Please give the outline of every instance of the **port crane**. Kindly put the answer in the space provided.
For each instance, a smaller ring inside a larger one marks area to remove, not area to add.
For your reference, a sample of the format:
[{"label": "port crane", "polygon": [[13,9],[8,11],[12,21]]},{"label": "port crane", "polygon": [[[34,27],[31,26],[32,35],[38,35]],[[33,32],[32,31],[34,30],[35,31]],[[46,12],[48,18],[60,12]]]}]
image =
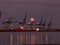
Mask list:
[{"label": "port crane", "polygon": [[[43,16],[40,21],[41,22],[35,23],[34,22],[34,18],[31,18],[31,22],[30,23],[26,23],[27,15],[26,11],[25,14],[25,15],[22,21],[12,21],[12,17],[9,17],[7,21],[4,21],[3,24],[5,24],[4,28],[12,28],[14,26],[11,24],[15,23],[21,27],[17,27],[20,29],[20,28],[26,30],[36,30],[34,29],[41,30],[39,29],[43,30],[41,29],[45,30],[46,22],[46,18],[45,18],[43,23]],[[47,26],[49,28],[50,28],[52,23],[50,22],[52,21],[50,21]],[[51,18],[51,20],[52,20],[52,19]]]}]

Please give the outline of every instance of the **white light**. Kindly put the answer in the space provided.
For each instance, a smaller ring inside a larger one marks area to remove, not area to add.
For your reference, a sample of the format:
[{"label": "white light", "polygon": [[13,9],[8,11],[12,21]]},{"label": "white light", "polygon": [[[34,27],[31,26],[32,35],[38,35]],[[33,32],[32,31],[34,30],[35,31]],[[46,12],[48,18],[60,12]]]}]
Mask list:
[{"label": "white light", "polygon": [[22,26],[19,27],[22,29],[24,29],[24,27]]},{"label": "white light", "polygon": [[41,29],[37,28],[36,27],[36,31],[39,31]]},{"label": "white light", "polygon": [[36,20],[34,18],[30,18],[30,22],[31,20],[32,22]]}]

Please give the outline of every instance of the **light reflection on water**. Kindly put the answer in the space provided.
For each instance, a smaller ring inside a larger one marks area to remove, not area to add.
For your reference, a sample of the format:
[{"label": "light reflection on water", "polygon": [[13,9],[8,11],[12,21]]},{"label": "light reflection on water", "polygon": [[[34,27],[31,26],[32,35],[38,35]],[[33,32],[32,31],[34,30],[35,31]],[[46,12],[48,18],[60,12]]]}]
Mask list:
[{"label": "light reflection on water", "polygon": [[[25,35],[19,34],[21,35],[17,34],[17,45],[29,44],[33,45],[31,44],[38,44],[36,43],[41,44],[42,44],[43,40],[43,37],[41,33],[40,37],[38,34],[38,36],[33,34],[31,36],[30,34],[30,38],[27,34]],[[12,43],[13,36],[14,35],[10,34],[10,45],[12,45],[13,41]],[[47,45],[48,43],[48,35],[45,35],[45,39]]]},{"label": "light reflection on water", "polygon": [[35,44],[35,39],[36,41],[35,36],[36,35],[31,35],[30,39],[31,37],[31,44]]},{"label": "light reflection on water", "polygon": [[17,35],[17,45],[19,45],[19,35]]},{"label": "light reflection on water", "polygon": [[41,41],[40,41],[42,45],[42,33],[40,39],[41,37]]},{"label": "light reflection on water", "polygon": [[29,44],[33,45],[31,44],[60,44],[60,32],[11,32],[13,33],[9,32],[4,32],[2,33],[1,31],[0,36],[0,45],[18,45]]},{"label": "light reflection on water", "polygon": [[48,44],[48,35],[46,33],[45,37],[46,41],[46,44]]},{"label": "light reflection on water", "polygon": [[13,37],[11,33],[10,35],[10,45],[12,45],[12,37]]},{"label": "light reflection on water", "polygon": [[23,40],[23,36],[22,38],[23,35],[20,35],[20,45],[22,45]]}]

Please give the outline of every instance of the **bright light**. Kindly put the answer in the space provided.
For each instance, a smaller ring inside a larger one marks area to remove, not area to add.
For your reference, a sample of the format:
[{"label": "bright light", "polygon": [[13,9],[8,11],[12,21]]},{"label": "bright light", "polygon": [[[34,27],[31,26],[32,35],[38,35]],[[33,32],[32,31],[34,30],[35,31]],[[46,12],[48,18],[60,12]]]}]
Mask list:
[{"label": "bright light", "polygon": [[41,29],[37,28],[36,27],[36,31],[39,31]]},{"label": "bright light", "polygon": [[31,20],[32,22],[36,20],[34,18],[30,18],[30,22]]},{"label": "bright light", "polygon": [[24,27],[22,26],[19,27],[22,29],[24,29]]}]

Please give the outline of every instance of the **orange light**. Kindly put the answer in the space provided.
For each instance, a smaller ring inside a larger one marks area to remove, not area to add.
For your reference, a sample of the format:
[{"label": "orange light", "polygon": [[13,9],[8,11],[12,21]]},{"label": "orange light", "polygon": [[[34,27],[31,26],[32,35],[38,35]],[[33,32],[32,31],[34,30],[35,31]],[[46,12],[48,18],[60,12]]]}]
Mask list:
[{"label": "orange light", "polygon": [[30,18],[30,22],[31,20],[32,22],[36,20],[34,18]]}]

